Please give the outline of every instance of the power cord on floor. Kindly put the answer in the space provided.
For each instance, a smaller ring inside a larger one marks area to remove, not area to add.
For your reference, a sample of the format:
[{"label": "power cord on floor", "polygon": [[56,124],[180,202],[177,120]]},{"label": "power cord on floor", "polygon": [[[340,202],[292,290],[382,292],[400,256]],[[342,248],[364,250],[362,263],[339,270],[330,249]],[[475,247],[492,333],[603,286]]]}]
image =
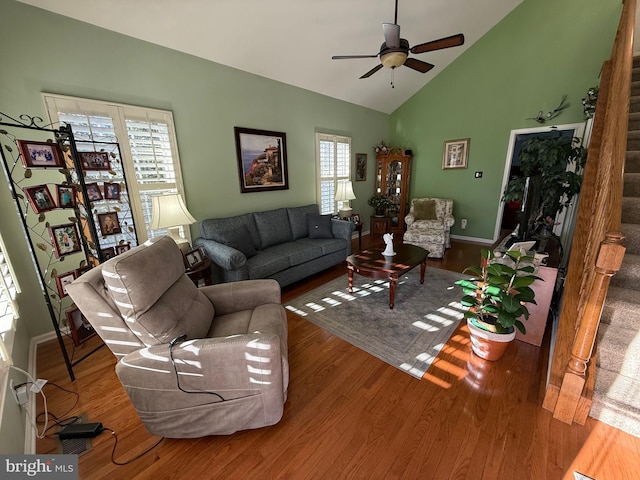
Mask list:
[{"label": "power cord on floor", "polygon": [[109,431],[113,436],[115,440],[111,455],[111,460],[115,465],[122,466],[127,465],[143,456],[148,453],[159,445],[163,441],[165,437],[161,437],[158,441],[139,454],[132,458],[128,460],[121,462],[115,460],[115,452],[118,444],[118,440],[116,432],[109,428],[104,427],[103,430]]}]

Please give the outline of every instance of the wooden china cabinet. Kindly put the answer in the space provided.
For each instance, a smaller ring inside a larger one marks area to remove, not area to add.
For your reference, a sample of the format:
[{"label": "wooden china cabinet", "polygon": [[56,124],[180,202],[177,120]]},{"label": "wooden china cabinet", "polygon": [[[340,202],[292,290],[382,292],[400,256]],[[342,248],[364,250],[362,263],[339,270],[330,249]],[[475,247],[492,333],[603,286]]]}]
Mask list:
[{"label": "wooden china cabinet", "polygon": [[409,203],[410,199],[409,192],[412,155],[410,150],[406,150],[401,147],[391,147],[386,154],[379,153],[376,157],[376,177],[375,192],[384,194],[391,200],[392,204],[386,211],[386,216],[390,218],[389,227],[389,232],[399,234],[403,234],[405,230],[405,223],[404,218],[407,214],[409,210]]}]

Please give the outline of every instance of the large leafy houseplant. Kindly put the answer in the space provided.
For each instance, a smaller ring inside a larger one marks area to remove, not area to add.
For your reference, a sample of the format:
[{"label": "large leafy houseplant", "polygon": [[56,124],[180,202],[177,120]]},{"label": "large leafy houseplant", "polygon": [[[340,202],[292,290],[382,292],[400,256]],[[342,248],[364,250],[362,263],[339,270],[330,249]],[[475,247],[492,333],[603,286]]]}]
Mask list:
[{"label": "large leafy houseplant", "polygon": [[377,193],[368,199],[368,204],[374,208],[377,216],[378,214],[384,215],[385,210],[391,206],[392,204],[391,200],[386,196],[380,193]]},{"label": "large leafy houseplant", "polygon": [[504,255],[511,260],[509,264],[493,262],[494,256],[493,251],[482,249],[480,265],[468,267],[464,272],[473,274],[475,278],[460,280],[455,283],[463,288],[464,295],[461,301],[462,305],[470,308],[465,314],[466,319],[472,319],[480,328],[500,334],[512,333],[515,327],[524,334],[526,330],[520,318],[528,319],[529,312],[525,304],[530,303],[535,304],[535,293],[530,285],[540,277],[534,276],[533,257],[527,256],[518,251],[507,251]]}]

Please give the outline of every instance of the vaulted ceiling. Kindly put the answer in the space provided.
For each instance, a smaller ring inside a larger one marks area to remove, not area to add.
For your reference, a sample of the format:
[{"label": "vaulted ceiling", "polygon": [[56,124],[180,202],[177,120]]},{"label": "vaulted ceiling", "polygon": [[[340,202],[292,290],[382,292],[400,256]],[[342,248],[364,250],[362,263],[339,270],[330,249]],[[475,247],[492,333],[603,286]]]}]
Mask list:
[{"label": "vaulted ceiling", "polygon": [[392,87],[392,69],[383,68],[367,79],[358,79],[380,62],[378,58],[346,60],[331,60],[332,55],[377,54],[383,41],[382,23],[394,23],[395,0],[101,0],[18,0],[25,3],[127,35],[245,71],[386,113],[391,113],[427,83],[524,0],[398,0],[398,23],[401,27],[401,37],[407,39],[410,46],[459,33],[465,34],[464,46],[409,56],[436,65],[431,71],[423,74],[403,66],[394,70]]}]

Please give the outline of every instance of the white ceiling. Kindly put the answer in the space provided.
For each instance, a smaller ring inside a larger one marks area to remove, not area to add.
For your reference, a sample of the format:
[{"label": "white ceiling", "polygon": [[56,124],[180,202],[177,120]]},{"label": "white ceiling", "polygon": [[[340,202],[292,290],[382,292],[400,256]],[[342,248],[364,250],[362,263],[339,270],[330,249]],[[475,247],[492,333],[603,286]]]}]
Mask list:
[{"label": "white ceiling", "polygon": [[406,38],[411,46],[458,33],[465,34],[465,46],[415,55],[419,59],[436,65],[425,75],[403,66],[395,70],[395,88],[391,88],[391,69],[382,69],[366,80],[358,78],[377,64],[378,59],[332,60],[331,55],[377,54],[383,40],[382,23],[394,21],[394,0],[93,0],[18,0],[26,3],[108,29],[239,69],[390,114],[523,1],[521,0],[399,0],[398,23],[401,27],[401,37]]}]

